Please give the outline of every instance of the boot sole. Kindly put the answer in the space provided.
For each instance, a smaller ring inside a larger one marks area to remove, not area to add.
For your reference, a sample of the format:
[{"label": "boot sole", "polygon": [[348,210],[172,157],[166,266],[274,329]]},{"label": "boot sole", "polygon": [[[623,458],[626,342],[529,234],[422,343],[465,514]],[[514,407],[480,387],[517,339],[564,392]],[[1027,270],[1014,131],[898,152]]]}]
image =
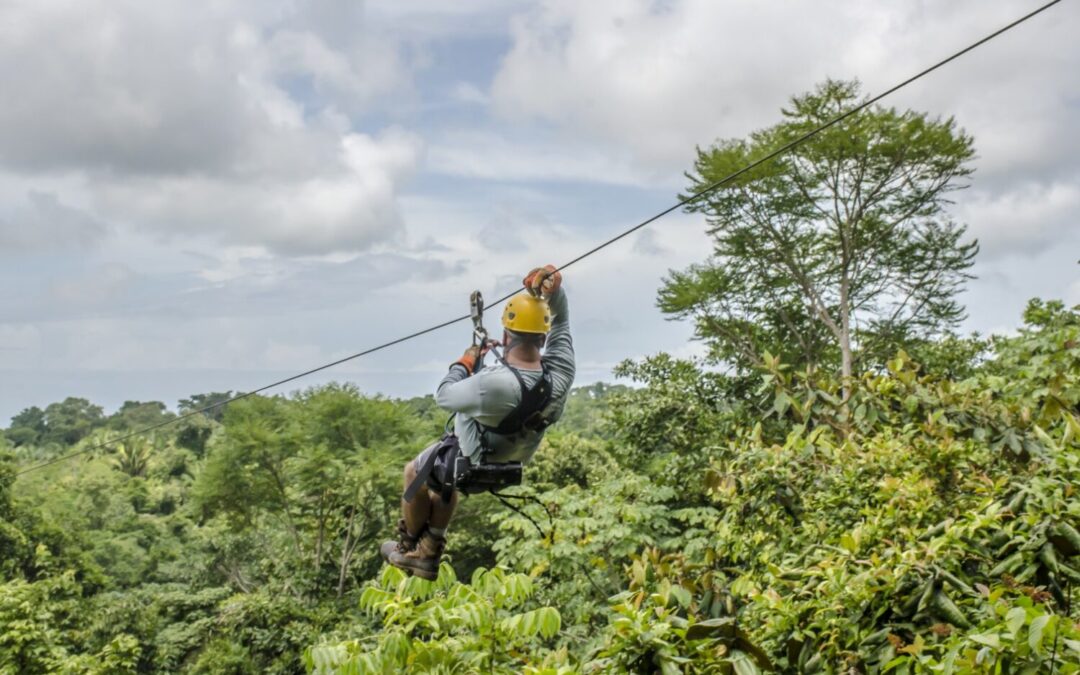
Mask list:
[{"label": "boot sole", "polygon": [[389,563],[400,569],[407,572],[412,575],[431,581],[437,580],[438,574],[437,570],[434,571],[422,568],[413,567],[406,565],[392,563]]},{"label": "boot sole", "polygon": [[431,581],[437,580],[438,574],[438,570],[432,570],[425,568],[412,566],[399,560],[394,560],[392,557],[385,562],[399,569],[408,573],[422,578]]}]

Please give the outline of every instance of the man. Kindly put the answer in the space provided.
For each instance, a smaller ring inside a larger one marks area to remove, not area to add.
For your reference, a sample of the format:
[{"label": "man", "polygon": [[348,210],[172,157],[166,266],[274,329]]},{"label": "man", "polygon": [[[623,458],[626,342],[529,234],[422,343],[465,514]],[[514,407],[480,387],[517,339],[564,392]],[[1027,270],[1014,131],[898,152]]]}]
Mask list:
[{"label": "man", "polygon": [[[539,445],[547,425],[559,419],[575,375],[574,351],[570,334],[567,299],[561,287],[561,274],[552,265],[532,270],[522,282],[526,290],[510,299],[502,312],[504,359],[476,372],[476,365],[486,350],[473,345],[450,368],[438,387],[436,399],[439,406],[455,413],[454,433],[435,443],[406,465],[404,473],[406,496],[402,501],[402,517],[398,525],[399,541],[385,541],[380,550],[386,562],[426,579],[436,580],[447,529],[459,498],[447,480],[447,458],[458,452],[472,465],[529,462]],[[425,482],[413,486],[419,472],[431,471]]]}]

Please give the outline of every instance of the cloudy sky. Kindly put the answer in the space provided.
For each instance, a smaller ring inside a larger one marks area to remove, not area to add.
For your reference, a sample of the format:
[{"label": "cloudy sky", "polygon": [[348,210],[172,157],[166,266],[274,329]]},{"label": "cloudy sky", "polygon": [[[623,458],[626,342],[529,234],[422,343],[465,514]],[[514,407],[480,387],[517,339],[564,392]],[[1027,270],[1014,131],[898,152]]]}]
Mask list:
[{"label": "cloudy sky", "polygon": [[[0,422],[24,407],[78,394],[113,409],[127,399],[175,400],[195,392],[250,389],[466,311],[469,290],[503,294],[534,264],[564,261],[673,202],[697,146],[770,125],[787,98],[828,77],[861,79],[868,93],[879,91],[1037,6],[1021,1],[863,2],[772,0],[384,0],[185,2],[177,0],[0,0]],[[979,157],[973,187],[958,195],[954,213],[982,243],[965,329],[983,332],[1015,329],[1026,298],[1039,295],[1080,303],[1080,2],[1068,1],[892,98],[890,104],[954,116],[975,137]],[[692,354],[688,326],[663,320],[653,303],[663,273],[704,258],[707,242],[698,218],[675,214],[567,272],[582,383],[605,379],[620,359],[664,350]],[[394,395],[426,394],[470,338],[462,324],[307,380],[351,379],[367,390]]]}]

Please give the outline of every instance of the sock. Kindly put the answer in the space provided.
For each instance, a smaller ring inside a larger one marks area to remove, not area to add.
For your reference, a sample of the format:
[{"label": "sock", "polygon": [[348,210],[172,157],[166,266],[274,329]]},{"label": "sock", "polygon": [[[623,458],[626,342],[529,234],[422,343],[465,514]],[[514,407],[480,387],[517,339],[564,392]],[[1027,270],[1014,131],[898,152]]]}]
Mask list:
[{"label": "sock", "polygon": [[437,528],[429,526],[428,530],[434,537],[445,538],[446,528]]}]

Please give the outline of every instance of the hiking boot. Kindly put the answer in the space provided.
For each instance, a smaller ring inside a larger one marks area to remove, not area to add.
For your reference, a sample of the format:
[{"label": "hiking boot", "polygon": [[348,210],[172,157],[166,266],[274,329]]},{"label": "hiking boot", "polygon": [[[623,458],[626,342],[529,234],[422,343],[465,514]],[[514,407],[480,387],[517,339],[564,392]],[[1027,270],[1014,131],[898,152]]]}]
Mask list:
[{"label": "hiking boot", "polygon": [[416,536],[410,535],[406,527],[404,519],[399,519],[397,529],[399,538],[397,542],[392,540],[383,543],[380,548],[380,553],[385,561],[390,562],[390,558],[392,553],[404,554],[409,552],[416,548],[419,539],[419,535]]},{"label": "hiking boot", "polygon": [[392,565],[422,578],[433,581],[437,579],[441,558],[446,542],[445,538],[434,535],[425,530],[421,536],[417,545],[414,549],[403,553],[395,550],[389,552],[388,562]]}]

